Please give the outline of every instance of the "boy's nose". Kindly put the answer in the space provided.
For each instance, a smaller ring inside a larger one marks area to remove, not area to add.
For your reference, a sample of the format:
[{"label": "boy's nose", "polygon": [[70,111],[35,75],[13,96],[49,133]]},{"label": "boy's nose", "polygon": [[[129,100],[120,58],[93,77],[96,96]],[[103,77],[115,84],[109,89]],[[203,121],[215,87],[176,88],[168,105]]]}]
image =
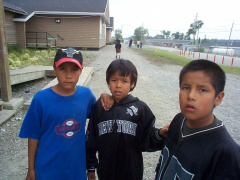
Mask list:
[{"label": "boy's nose", "polygon": [[191,100],[195,100],[196,96],[196,92],[194,90],[190,90],[189,95],[188,93],[188,98]]},{"label": "boy's nose", "polygon": [[67,71],[66,74],[66,78],[71,78],[72,77],[72,73],[69,71]]},{"label": "boy's nose", "polygon": [[119,81],[116,82],[116,87],[121,87],[121,82]]}]

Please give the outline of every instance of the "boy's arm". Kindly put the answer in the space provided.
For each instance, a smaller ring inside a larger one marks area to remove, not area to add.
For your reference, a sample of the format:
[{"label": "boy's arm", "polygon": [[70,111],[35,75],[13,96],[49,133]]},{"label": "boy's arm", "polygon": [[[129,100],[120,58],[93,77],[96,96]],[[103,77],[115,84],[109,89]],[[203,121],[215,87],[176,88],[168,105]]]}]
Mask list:
[{"label": "boy's arm", "polygon": [[101,102],[102,106],[103,107],[105,111],[107,111],[113,106],[114,102],[114,101],[111,95],[110,95],[106,93],[102,93],[100,97]]},{"label": "boy's arm", "polygon": [[164,144],[166,135],[168,130],[169,125],[165,125],[163,128],[159,129],[155,127],[155,120],[156,120],[154,115],[150,109],[146,104],[142,113],[143,115],[144,128],[142,146],[142,151],[146,151],[150,152],[160,150],[162,149]]},{"label": "boy's arm", "polygon": [[96,158],[97,146],[97,140],[98,132],[97,123],[98,107],[101,106],[100,100],[98,100],[96,104],[93,106],[86,133],[86,160],[87,168],[88,172],[95,173],[95,168],[97,167],[98,161],[97,156]]},{"label": "boy's arm", "polygon": [[162,129],[161,127],[159,130],[159,135],[163,137],[166,137],[170,124],[165,125]]},{"label": "boy's arm", "polygon": [[95,180],[95,172],[88,172],[87,174],[88,180]]},{"label": "boy's arm", "polygon": [[36,179],[35,172],[35,160],[38,144],[39,141],[36,139],[29,138],[28,141],[28,167],[29,165],[28,170],[28,172],[26,180],[34,180]]}]

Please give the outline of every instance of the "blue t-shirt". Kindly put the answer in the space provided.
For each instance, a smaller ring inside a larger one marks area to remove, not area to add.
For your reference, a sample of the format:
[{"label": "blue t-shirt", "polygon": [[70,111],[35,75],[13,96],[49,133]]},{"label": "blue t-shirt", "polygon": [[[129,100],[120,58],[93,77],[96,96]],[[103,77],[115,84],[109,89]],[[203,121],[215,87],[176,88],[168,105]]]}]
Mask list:
[{"label": "blue t-shirt", "polygon": [[73,179],[86,180],[85,132],[85,127],[86,121],[91,111],[92,106],[96,103],[96,98],[88,87],[77,86],[76,92],[70,96],[62,96],[56,93],[50,88],[45,89],[36,93],[23,122],[19,137],[24,138],[30,138],[39,140],[35,162],[36,180],[48,179],[69,180]]}]

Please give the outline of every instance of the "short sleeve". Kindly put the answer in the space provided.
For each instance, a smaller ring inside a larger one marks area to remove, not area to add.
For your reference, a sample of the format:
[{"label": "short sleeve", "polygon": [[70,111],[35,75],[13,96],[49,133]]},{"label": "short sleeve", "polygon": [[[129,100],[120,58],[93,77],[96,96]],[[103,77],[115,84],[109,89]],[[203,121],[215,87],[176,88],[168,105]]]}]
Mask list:
[{"label": "short sleeve", "polygon": [[40,138],[41,129],[42,115],[42,106],[40,102],[39,102],[37,97],[36,94],[33,98],[33,99],[25,117],[19,134],[19,137],[23,138],[27,138],[38,139]]}]

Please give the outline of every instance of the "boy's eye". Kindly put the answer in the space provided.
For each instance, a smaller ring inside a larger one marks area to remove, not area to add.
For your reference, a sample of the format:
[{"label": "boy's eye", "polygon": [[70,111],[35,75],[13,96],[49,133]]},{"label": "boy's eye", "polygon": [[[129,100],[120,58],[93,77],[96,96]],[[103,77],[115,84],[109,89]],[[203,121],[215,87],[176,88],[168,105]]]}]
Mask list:
[{"label": "boy's eye", "polygon": [[115,82],[117,80],[115,79],[111,79],[112,82]]},{"label": "boy's eye", "polygon": [[185,86],[181,88],[184,90],[188,90],[190,88]]},{"label": "boy's eye", "polygon": [[207,92],[207,90],[205,89],[200,89],[201,92]]}]

